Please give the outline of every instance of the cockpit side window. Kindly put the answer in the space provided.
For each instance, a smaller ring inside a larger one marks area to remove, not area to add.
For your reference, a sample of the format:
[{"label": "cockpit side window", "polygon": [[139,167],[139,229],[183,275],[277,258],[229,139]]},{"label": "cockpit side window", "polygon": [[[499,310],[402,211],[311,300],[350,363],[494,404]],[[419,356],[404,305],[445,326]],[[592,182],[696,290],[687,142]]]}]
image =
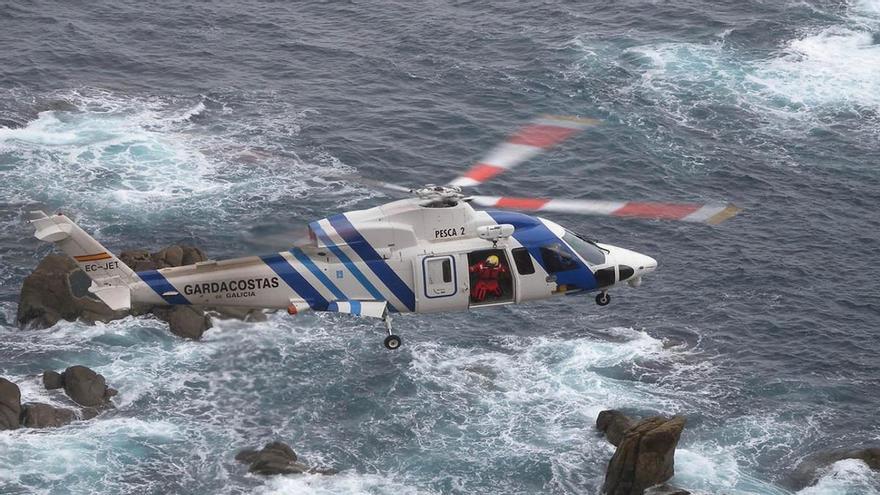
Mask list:
[{"label": "cockpit side window", "polygon": [[578,267],[577,261],[571,252],[565,246],[560,243],[553,243],[541,247],[540,251],[544,267],[550,274],[575,269]]},{"label": "cockpit side window", "polygon": [[572,232],[567,231],[563,236],[564,241],[591,265],[600,265],[605,263],[605,253],[598,247],[594,244],[586,241]]}]

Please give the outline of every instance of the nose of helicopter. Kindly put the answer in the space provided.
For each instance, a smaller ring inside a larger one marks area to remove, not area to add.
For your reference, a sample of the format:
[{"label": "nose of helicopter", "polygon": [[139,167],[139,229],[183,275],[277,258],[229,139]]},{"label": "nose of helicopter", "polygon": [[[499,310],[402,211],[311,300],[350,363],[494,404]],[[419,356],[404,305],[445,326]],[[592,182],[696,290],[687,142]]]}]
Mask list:
[{"label": "nose of helicopter", "polygon": [[652,272],[657,268],[657,261],[652,257],[633,251],[623,248],[618,247],[613,250],[614,260],[618,265],[618,282],[630,281],[631,285],[637,286],[641,281],[640,277],[645,274]]}]

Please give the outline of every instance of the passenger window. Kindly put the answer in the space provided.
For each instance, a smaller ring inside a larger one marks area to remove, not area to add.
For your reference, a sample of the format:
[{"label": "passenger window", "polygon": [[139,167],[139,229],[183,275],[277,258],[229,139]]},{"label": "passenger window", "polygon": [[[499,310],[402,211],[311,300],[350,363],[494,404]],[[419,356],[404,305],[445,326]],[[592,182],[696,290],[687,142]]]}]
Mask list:
[{"label": "passenger window", "polygon": [[526,248],[520,247],[512,250],[512,255],[516,265],[518,273],[521,275],[529,275],[535,273],[534,265],[530,254]]},{"label": "passenger window", "polygon": [[572,253],[565,248],[562,244],[556,243],[550,245],[542,246],[540,249],[543,263],[549,274],[575,269],[578,267],[577,263]]},{"label": "passenger window", "polygon": [[442,277],[444,283],[452,283],[452,277],[451,262],[448,258],[443,260],[442,265]]}]

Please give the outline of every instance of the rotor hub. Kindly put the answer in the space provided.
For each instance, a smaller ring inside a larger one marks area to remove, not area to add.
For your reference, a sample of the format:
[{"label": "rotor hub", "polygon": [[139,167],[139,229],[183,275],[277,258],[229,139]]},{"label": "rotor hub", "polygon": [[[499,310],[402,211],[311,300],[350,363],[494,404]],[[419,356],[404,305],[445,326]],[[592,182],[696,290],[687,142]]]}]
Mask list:
[{"label": "rotor hub", "polygon": [[415,189],[412,191],[421,201],[420,205],[430,207],[435,207],[454,206],[465,196],[461,193],[461,188],[457,186],[447,186],[428,184],[421,188]]}]

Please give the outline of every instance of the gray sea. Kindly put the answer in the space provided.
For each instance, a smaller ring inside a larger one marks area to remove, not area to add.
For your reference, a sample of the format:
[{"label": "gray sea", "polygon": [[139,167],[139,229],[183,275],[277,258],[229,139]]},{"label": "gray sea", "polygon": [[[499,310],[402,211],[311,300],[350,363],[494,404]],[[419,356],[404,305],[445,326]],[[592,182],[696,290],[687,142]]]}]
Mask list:
[{"label": "gray sea", "polygon": [[[689,419],[676,456],[674,485],[710,494],[789,494],[793,467],[813,451],[880,443],[880,281],[880,3],[876,0],[465,1],[215,2],[0,1],[0,374],[20,384],[25,400],[62,403],[41,386],[40,372],[76,364],[92,366],[120,391],[111,412],[55,430],[0,432],[0,493],[107,493],[388,493],[598,493],[613,448],[592,429],[598,411],[617,407],[634,414],[683,414]],[[258,242],[335,212],[369,207],[395,199],[348,179],[353,174],[411,185],[449,181],[525,121],[544,113],[599,118],[603,124],[478,189],[479,194],[697,202],[732,201],[745,211],[719,227],[553,214],[550,219],[595,238],[651,255],[661,266],[639,289],[619,288],[610,307],[599,308],[588,295],[462,314],[401,316],[394,321],[405,345],[396,353],[384,350],[380,323],[328,314],[272,315],[267,323],[217,322],[201,342],[182,341],[149,316],[103,324],[63,323],[46,330],[20,330],[14,322],[20,283],[52,248],[38,243],[23,218],[28,209],[63,210],[113,251],[193,243],[217,259],[268,250]],[[284,439],[309,463],[336,467],[338,476],[254,477],[232,459],[238,449]],[[841,461],[821,472],[818,484],[798,494],[879,494],[880,476],[858,461]]]}]

